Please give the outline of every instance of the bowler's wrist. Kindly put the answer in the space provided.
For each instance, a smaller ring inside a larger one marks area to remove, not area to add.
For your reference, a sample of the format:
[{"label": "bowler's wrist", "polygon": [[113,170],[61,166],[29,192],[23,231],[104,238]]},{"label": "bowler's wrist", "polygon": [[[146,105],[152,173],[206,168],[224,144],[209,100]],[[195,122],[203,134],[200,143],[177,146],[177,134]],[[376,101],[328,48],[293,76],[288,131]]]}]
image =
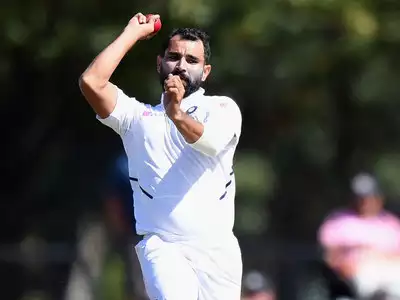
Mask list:
[{"label": "bowler's wrist", "polygon": [[122,37],[127,38],[127,40],[133,44],[140,40],[144,34],[138,30],[139,29],[128,24],[124,29],[122,33],[121,34]]},{"label": "bowler's wrist", "polygon": [[175,123],[179,123],[179,122],[183,121],[186,115],[187,114],[180,109],[177,110],[169,113],[167,113],[167,114],[170,119]]}]

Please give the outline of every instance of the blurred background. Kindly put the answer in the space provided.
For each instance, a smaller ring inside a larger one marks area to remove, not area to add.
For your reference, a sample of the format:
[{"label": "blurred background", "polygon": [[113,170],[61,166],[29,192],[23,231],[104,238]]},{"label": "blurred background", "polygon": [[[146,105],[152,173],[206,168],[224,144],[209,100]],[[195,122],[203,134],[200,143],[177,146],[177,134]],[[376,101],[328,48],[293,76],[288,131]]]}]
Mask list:
[{"label": "blurred background", "polygon": [[231,96],[240,106],[243,116],[243,130],[234,165],[237,180],[236,219],[235,231],[242,247],[245,272],[244,289],[266,292],[263,299],[337,299],[341,297],[355,297],[349,283],[328,267],[318,237],[319,229],[325,218],[334,210],[347,205],[352,197],[351,182],[353,176],[361,172],[370,172],[379,183],[387,210],[396,215],[400,212],[400,88],[400,2],[393,0],[194,0],[110,1],[88,0],[30,1],[21,0],[2,2],[0,13],[1,34],[0,77],[3,137],[0,200],[0,274],[1,300],[30,300],[143,299],[140,272],[130,246],[135,240],[129,184],[125,179],[125,158],[119,137],[111,130],[101,125],[79,91],[78,78],[95,56],[117,36],[135,12],[160,13],[164,27],[154,39],[139,43],[122,62],[112,79],[128,94],[151,104],[157,104],[161,92],[156,71],[156,58],[164,38],[177,26],[199,26],[211,35],[213,71],[206,86],[207,93]]}]

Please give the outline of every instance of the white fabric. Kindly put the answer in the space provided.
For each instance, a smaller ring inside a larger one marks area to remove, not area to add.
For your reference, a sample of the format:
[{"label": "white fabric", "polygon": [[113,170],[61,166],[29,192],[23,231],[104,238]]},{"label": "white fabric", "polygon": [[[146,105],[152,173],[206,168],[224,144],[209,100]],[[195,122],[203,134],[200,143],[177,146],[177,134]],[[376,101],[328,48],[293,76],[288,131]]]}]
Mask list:
[{"label": "white fabric", "polygon": [[241,113],[237,105],[230,98],[224,97],[214,103],[213,112],[209,116],[199,120],[204,126],[204,130],[203,134],[198,141],[190,145],[194,148],[203,153],[210,156],[215,156],[222,152],[228,144],[231,143],[235,144],[237,141],[237,134],[240,135],[241,129]]},{"label": "white fabric", "polygon": [[113,111],[107,118],[103,119],[96,115],[97,119],[114,130],[117,133],[122,136],[126,135],[125,134],[135,122],[137,120],[140,118],[140,114],[145,110],[146,106],[145,104],[138,102],[135,98],[130,99],[123,93],[124,92],[117,87],[117,98],[116,105]]},{"label": "white fabric", "polygon": [[396,300],[400,300],[400,260],[388,260],[371,256],[367,256],[359,262],[355,276],[352,281],[354,287],[357,295],[362,299],[366,299],[381,291],[385,292],[388,297],[384,299]]},{"label": "white fabric", "polygon": [[241,113],[235,102],[229,98],[216,96],[205,96],[202,89],[183,100],[181,107],[197,120],[203,123],[212,130],[220,133],[220,138],[223,144],[218,145],[219,154],[212,158],[195,149],[186,142],[173,123],[166,115],[162,104],[154,107],[140,103],[134,98],[129,98],[119,89],[116,107],[109,117],[99,120],[116,131],[121,137],[128,157],[129,173],[134,179],[131,183],[134,194],[134,202],[137,234],[156,233],[170,240],[190,239],[217,240],[219,236],[229,235],[232,231],[234,220],[235,179],[232,170],[234,152],[240,136],[241,119],[231,115]]},{"label": "white fabric", "polygon": [[[206,300],[220,299],[239,300],[242,269],[240,249],[232,232],[234,220],[235,179],[232,167],[234,154],[241,132],[241,116],[239,108],[233,100],[227,97],[213,96],[205,96],[201,89],[182,101],[181,108],[196,120],[204,124],[206,133],[202,141],[189,145],[166,114],[162,103],[156,106],[146,105],[126,95],[119,89],[116,106],[110,116],[104,119],[97,117],[102,123],[110,127],[120,135],[127,154],[133,194],[137,234],[149,236],[136,246],[148,292],[152,299],[185,300],[197,299]],[[213,132],[211,139],[207,132]]]},{"label": "white fabric", "polygon": [[146,290],[151,300],[225,300],[240,300],[241,292],[241,286],[242,264],[240,250],[236,240],[233,236],[225,241],[221,240],[219,246],[214,248],[197,247],[192,244],[166,242],[156,235],[149,235],[135,247],[142,269]]}]

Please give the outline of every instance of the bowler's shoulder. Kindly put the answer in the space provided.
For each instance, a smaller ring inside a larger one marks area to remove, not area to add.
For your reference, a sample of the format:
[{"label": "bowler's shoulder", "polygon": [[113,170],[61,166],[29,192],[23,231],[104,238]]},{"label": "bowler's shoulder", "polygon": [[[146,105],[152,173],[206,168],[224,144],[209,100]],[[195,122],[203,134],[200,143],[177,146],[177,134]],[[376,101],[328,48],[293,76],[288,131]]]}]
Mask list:
[{"label": "bowler's shoulder", "polygon": [[205,98],[208,105],[212,107],[226,109],[230,109],[235,111],[241,115],[241,111],[239,106],[237,102],[232,98],[228,96],[216,95],[204,95]]},{"label": "bowler's shoulder", "polygon": [[208,100],[207,101],[219,103],[222,102],[231,103],[237,105],[236,101],[231,97],[222,95],[206,95],[205,93],[204,97]]}]

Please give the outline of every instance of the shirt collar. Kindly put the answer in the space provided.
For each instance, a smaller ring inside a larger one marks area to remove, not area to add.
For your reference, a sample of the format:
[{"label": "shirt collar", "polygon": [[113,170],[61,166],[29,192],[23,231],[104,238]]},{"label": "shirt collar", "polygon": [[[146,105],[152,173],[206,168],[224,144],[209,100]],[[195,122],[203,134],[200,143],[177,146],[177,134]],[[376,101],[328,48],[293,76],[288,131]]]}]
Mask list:
[{"label": "shirt collar", "polygon": [[[196,97],[204,95],[205,91],[204,89],[200,87],[198,90],[182,100],[182,101],[186,101],[190,99],[192,99]],[[163,92],[161,95],[161,98],[160,103],[163,104],[164,94]]]}]

